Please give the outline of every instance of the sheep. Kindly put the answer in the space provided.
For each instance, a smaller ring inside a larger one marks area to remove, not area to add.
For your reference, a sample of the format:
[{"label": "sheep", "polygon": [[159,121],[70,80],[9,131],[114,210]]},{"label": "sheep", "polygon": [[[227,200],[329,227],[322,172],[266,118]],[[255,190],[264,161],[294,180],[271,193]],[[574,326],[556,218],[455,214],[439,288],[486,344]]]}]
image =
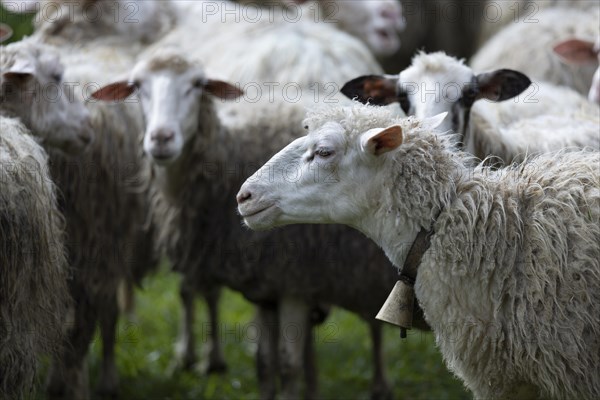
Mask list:
[{"label": "sheep", "polygon": [[586,11],[598,6],[598,0],[521,0],[510,2],[487,0],[484,5],[484,16],[478,36],[478,46],[485,44],[488,40],[500,31],[504,27],[523,21],[524,23],[535,24],[539,22],[538,17],[539,12],[548,9],[568,10],[573,9]]},{"label": "sheep", "polygon": [[92,140],[89,112],[82,103],[73,100],[73,94],[70,87],[62,82],[64,69],[56,53],[31,41],[22,41],[1,47],[0,58],[1,73],[0,78],[1,91],[0,102],[0,113],[5,116],[17,118],[30,129],[38,140],[46,147],[60,148],[63,153],[79,154]]},{"label": "sheep", "polygon": [[[373,318],[396,280],[396,275],[391,268],[388,274],[368,273],[385,260],[376,246],[365,246],[360,236],[336,227],[302,227],[280,235],[249,235],[237,222],[233,200],[238,186],[258,162],[266,160],[275,148],[300,134],[301,127],[291,125],[291,121],[300,121],[305,112],[302,104],[263,100],[255,103],[231,102],[231,108],[214,104],[214,98],[225,97],[231,99],[241,94],[240,88],[209,78],[198,63],[183,56],[181,50],[169,48],[159,51],[138,63],[127,81],[117,82],[98,91],[93,96],[102,99],[119,99],[138,91],[147,119],[143,146],[154,162],[154,179],[158,191],[156,199],[162,235],[167,241],[167,251],[176,271],[184,274],[182,295],[186,309],[186,330],[190,331],[194,316],[189,307],[194,292],[225,285],[237,290],[259,307],[258,323],[261,328],[257,365],[261,397],[272,398],[275,394],[275,377],[278,372],[282,380],[282,393],[290,398],[298,395],[303,349],[311,346],[309,311],[323,304],[334,304],[355,312],[368,322],[374,339],[375,373],[373,396],[386,397],[389,390],[382,366],[381,327]],[[340,263],[334,262],[338,243],[345,243],[357,250],[347,252]],[[301,336],[295,341],[285,337],[285,328],[289,326],[297,326]],[[186,351],[193,351],[193,337],[187,333],[184,337]],[[314,397],[315,383],[310,381],[306,396]],[[279,345],[280,353],[278,369],[274,352]],[[332,239],[321,244],[327,233]]]},{"label": "sheep", "polygon": [[[419,303],[432,330],[446,364],[479,399],[522,398],[598,398],[600,394],[600,210],[600,152],[590,151],[547,153],[527,160],[522,164],[496,170],[472,165],[471,155],[457,150],[450,137],[440,137],[434,130],[444,115],[424,119],[394,117],[388,110],[360,104],[348,107],[335,107],[307,115],[308,135],[289,144],[246,181],[237,196],[240,213],[248,227],[259,230],[297,223],[342,223],[356,228],[381,245],[394,265],[401,268],[418,232],[427,234],[429,245],[421,251],[414,289]],[[316,179],[310,171],[316,168],[336,171],[333,180]],[[292,182],[282,174],[293,172],[298,178]]]},{"label": "sheep", "polygon": [[[595,43],[580,39],[572,39],[561,42],[555,45],[554,50],[563,60],[569,63],[577,65],[582,64],[588,64],[592,63],[596,64],[600,64],[600,36],[600,34]],[[588,95],[589,101],[600,104],[600,65],[599,66],[594,74]]]},{"label": "sheep", "polygon": [[[167,47],[177,47],[187,54],[206,61],[208,74],[228,80],[234,79],[242,85],[256,87],[266,96],[271,90],[270,83],[283,92],[287,86],[300,92],[299,103],[310,104],[321,98],[327,101],[343,101],[335,96],[339,85],[358,71],[381,70],[366,47],[357,40],[327,24],[320,23],[304,18],[293,24],[287,23],[281,15],[277,17],[273,24],[256,23],[226,24],[222,26],[220,20],[209,20],[201,25],[192,17],[192,21],[196,26],[196,34],[207,38],[200,47],[188,39],[192,27],[184,24],[173,30],[160,41],[149,47],[145,53],[151,55]],[[195,361],[191,322],[186,324],[177,348],[177,354],[183,367],[190,367]],[[223,370],[224,363],[219,344],[211,337],[208,372]],[[245,125],[244,117],[252,114],[234,104],[221,114],[229,123]],[[202,291],[209,294],[208,303],[212,326],[216,326],[216,293],[207,285],[203,285]],[[182,298],[185,310],[185,321],[192,321],[192,296],[189,289],[182,287]],[[267,113],[278,114],[277,106],[267,111],[262,110],[258,113],[270,119]],[[191,268],[190,274],[195,274],[192,267],[175,266],[186,271]],[[184,279],[185,285],[191,285],[194,279]],[[213,29],[219,31],[218,37],[210,40],[214,35]],[[228,52],[220,51],[223,46],[227,46]],[[301,113],[297,113],[296,120],[301,120]],[[288,123],[284,117],[277,117]],[[333,41],[337,46],[330,46]],[[210,32],[210,36],[203,33]]]},{"label": "sheep", "polygon": [[160,38],[174,26],[178,19],[177,9],[168,1],[151,2],[136,0],[118,0],[107,2],[100,0],[84,0],[80,2],[74,2],[66,0],[41,1],[34,21],[36,30],[35,34],[45,39],[50,44],[58,46],[69,46],[86,47],[91,42],[99,40],[105,41],[109,40],[111,45],[132,53],[143,51],[143,46],[154,42]]},{"label": "sheep", "polygon": [[[568,86],[585,95],[589,90],[593,75],[596,68],[592,65],[586,66],[575,66],[563,64],[557,56],[553,53],[552,48],[557,42],[573,36],[595,40],[599,33],[600,19],[600,3],[596,2],[592,8],[586,10],[559,8],[551,8],[535,14],[535,21],[523,20],[504,29],[487,42],[471,59],[470,64],[474,70],[483,71],[498,67],[518,70],[526,74],[534,80],[547,81],[555,84]],[[523,41],[524,36],[529,40]]]},{"label": "sheep", "polygon": [[[285,12],[290,14],[289,20],[295,20],[294,12],[309,15],[313,20],[336,24],[339,29],[359,39],[368,46],[371,52],[377,57],[388,57],[397,52],[401,43],[399,35],[405,28],[406,24],[400,1],[396,0],[353,1],[325,0],[309,1],[305,0],[280,0],[276,1],[264,1],[258,4],[269,6],[268,11],[273,12]],[[246,7],[256,6],[257,1],[240,1]],[[275,10],[270,7],[277,5],[289,8],[285,11]]]},{"label": "sheep", "polygon": [[[541,82],[535,82],[528,91],[531,82],[528,77],[517,71],[503,69],[477,74],[462,61],[441,52],[429,54],[421,53],[415,56],[411,66],[396,76],[368,76],[356,78],[345,85],[341,91],[349,97],[380,106],[398,101],[405,112],[420,118],[430,117],[445,110],[449,114],[440,127],[440,132],[455,132],[459,135],[452,138],[464,144],[465,148],[481,159],[494,155],[504,162],[518,161],[527,153],[557,150],[566,147],[582,148],[587,147],[598,149],[600,145],[598,129],[600,114],[599,108],[572,90]],[[545,129],[542,141],[538,134],[540,126],[558,118],[567,125],[578,124],[577,134],[564,135],[564,129]],[[550,119],[543,122],[542,115],[548,115]],[[514,101],[505,101],[519,95]],[[530,123],[531,129],[524,127]]]},{"label": "sheep", "polygon": [[7,117],[0,110],[0,276],[0,354],[0,398],[24,398],[33,392],[37,376],[37,365],[41,356],[53,353],[63,337],[63,325],[69,303],[67,284],[68,271],[64,252],[63,239],[64,222],[58,210],[54,185],[48,175],[47,156],[41,148],[32,138],[26,127],[16,119]]},{"label": "sheep", "polygon": [[[117,374],[114,357],[115,327],[118,315],[117,304],[117,289],[121,283],[139,278],[140,264],[156,256],[152,248],[150,227],[145,223],[149,216],[149,203],[146,197],[145,166],[136,137],[130,133],[142,129],[142,116],[136,104],[113,106],[89,102],[85,107],[62,82],[63,69],[57,57],[52,55],[52,48],[32,40],[26,40],[7,46],[2,52],[1,69],[22,67],[21,75],[15,75],[11,97],[3,93],[2,109],[21,119],[42,142],[51,159],[50,174],[60,190],[59,199],[66,221],[68,260],[74,275],[68,288],[75,302],[74,322],[60,350],[55,356],[47,391],[52,395],[74,398],[88,398],[87,375],[84,367],[86,354],[98,319],[103,339],[103,360],[98,391],[113,394],[117,389]],[[65,152],[53,149],[71,129],[83,130],[90,137],[94,133],[95,139],[86,152],[75,156],[67,156]],[[59,90],[49,103],[41,101],[49,86]],[[61,104],[68,105],[64,111],[50,108]],[[28,94],[40,92],[37,97]]]},{"label": "sheep", "polygon": [[[342,84],[347,76],[349,80],[356,71],[355,65],[368,65],[370,71],[381,71],[380,67],[366,47],[355,38],[338,30],[331,24],[317,22],[305,15],[300,17],[296,22],[290,23],[285,15],[275,13],[272,19],[264,18],[255,22],[242,19],[238,22],[207,16],[198,24],[198,14],[190,13],[186,17],[182,17],[178,26],[146,50],[145,54],[151,54],[165,47],[178,47],[197,58],[205,60],[207,72],[224,79],[233,79],[246,83],[277,83],[281,85],[292,83],[306,90],[318,90],[313,87],[322,82],[328,84]],[[203,37],[202,46],[189,40],[190,35]],[[322,51],[327,51],[328,57],[321,61],[315,62]],[[222,51],[224,45],[228,48],[227,52]],[[333,42],[337,46],[328,46]],[[249,43],[253,46],[250,52]]]}]

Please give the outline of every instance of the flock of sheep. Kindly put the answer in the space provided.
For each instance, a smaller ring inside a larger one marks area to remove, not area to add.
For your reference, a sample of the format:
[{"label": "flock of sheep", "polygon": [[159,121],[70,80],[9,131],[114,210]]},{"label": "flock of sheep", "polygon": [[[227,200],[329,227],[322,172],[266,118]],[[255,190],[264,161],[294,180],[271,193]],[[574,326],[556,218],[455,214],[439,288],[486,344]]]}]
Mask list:
[{"label": "flock of sheep", "polygon": [[[357,314],[369,325],[373,344],[372,398],[387,399],[392,395],[383,366],[381,323],[373,319],[395,285],[411,244],[425,231],[431,243],[422,251],[415,287],[414,328],[433,331],[446,364],[478,398],[600,398],[600,6],[600,1],[522,1],[514,21],[479,22],[481,47],[469,64],[443,52],[415,53],[409,66],[396,75],[385,75],[378,60],[395,52],[410,29],[397,0],[278,0],[276,6],[217,1],[71,0],[3,2],[9,10],[36,12],[34,35],[0,48],[0,398],[26,398],[38,385],[37,363],[45,353],[53,358],[44,389],[50,398],[86,399],[90,397],[86,357],[96,326],[100,325],[103,347],[98,392],[111,396],[119,391],[115,360],[115,329],[122,303],[132,308],[132,288],[155,269],[163,253],[182,278],[180,294],[185,313],[176,350],[179,365],[190,369],[197,361],[194,335],[194,297],[205,297],[212,326],[219,324],[217,309],[221,286],[239,291],[257,307],[257,324],[263,329],[255,358],[261,398],[276,398],[318,397],[312,331],[335,305]],[[207,371],[224,372],[226,366],[218,336],[212,336]],[[305,340],[287,340],[283,326],[297,325]],[[10,28],[0,24],[0,41],[10,36]],[[264,228],[306,222],[272,232]]]}]

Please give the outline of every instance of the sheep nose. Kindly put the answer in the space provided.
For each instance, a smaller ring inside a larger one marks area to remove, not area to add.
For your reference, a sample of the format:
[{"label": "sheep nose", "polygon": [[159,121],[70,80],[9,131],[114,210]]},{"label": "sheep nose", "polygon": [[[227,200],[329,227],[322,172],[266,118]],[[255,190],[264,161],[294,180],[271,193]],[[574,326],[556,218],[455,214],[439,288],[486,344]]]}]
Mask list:
[{"label": "sheep nose", "polygon": [[246,190],[242,190],[237,194],[236,199],[239,205],[240,205],[253,197],[250,191]]},{"label": "sheep nose", "polygon": [[164,144],[169,142],[174,139],[175,133],[173,130],[161,128],[156,130],[151,133],[151,140],[159,144]]}]

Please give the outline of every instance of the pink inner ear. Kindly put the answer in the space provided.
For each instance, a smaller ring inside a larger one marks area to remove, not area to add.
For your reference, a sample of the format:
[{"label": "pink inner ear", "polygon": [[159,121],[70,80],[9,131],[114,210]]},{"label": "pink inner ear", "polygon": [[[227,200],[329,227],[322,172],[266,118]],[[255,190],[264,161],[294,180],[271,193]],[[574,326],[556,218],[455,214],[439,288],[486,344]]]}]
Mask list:
[{"label": "pink inner ear", "polygon": [[104,87],[93,93],[92,93],[91,97],[98,100],[107,101],[118,101],[123,100],[130,96],[135,90],[135,87],[126,82],[115,82],[117,83],[110,84]]},{"label": "pink inner ear", "polygon": [[594,43],[587,41],[576,39],[570,39],[557,44],[553,49],[556,54],[567,63],[580,64],[596,61],[597,57],[596,53],[594,50]]},{"label": "pink inner ear", "polygon": [[376,135],[369,139],[370,145],[374,154],[379,155],[387,152],[393,150],[401,145],[403,141],[403,137],[402,130],[401,126],[396,125],[385,129]]},{"label": "pink inner ear", "polygon": [[217,98],[228,100],[236,99],[244,94],[244,91],[233,85],[223,81],[209,79],[205,85],[205,90]]}]

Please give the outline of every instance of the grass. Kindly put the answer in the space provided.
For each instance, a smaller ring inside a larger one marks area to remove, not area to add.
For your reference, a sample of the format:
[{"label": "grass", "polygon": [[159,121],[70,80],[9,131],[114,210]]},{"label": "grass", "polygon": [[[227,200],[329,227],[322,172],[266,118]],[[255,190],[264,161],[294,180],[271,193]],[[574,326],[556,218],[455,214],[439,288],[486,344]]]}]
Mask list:
[{"label": "grass", "polygon": [[[178,275],[163,271],[145,280],[144,289],[137,292],[136,321],[121,320],[119,326],[117,361],[121,379],[121,397],[125,399],[251,399],[259,398],[254,366],[255,336],[252,330],[253,306],[237,293],[225,290],[220,306],[222,321],[226,328],[221,335],[224,342],[224,350],[229,369],[225,375],[204,376],[199,372],[169,372],[173,356],[173,345],[177,335],[181,310],[178,294]],[[370,349],[370,340],[366,324],[350,313],[336,309],[316,333],[320,396],[325,399],[368,399],[372,372]],[[461,385],[446,369],[434,344],[432,335],[413,332],[406,341],[400,339],[398,330],[391,326],[385,326],[385,350],[388,375],[398,399],[455,399],[470,398]],[[199,348],[206,342],[206,311],[202,302],[198,300],[195,338]],[[100,359],[101,341],[95,338],[89,359],[93,385],[98,374]]]}]

